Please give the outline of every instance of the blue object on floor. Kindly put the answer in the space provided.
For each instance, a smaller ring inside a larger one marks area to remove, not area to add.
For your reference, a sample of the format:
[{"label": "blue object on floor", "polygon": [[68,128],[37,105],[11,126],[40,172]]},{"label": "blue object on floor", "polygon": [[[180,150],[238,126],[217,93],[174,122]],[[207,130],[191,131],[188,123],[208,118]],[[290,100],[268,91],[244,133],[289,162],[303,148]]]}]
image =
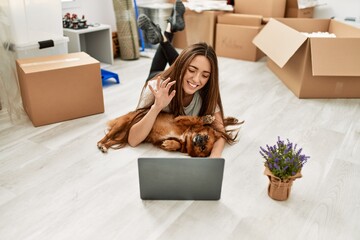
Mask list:
[{"label": "blue object on floor", "polygon": [[[139,27],[138,29],[138,32],[140,40],[140,46],[141,44],[140,52],[146,51],[145,50],[145,41],[143,36],[142,31]],[[134,6],[135,12],[136,22],[137,20],[139,15],[138,8],[136,1],[137,0],[134,0]]]},{"label": "blue object on floor", "polygon": [[118,75],[119,74],[103,69],[101,69],[102,82],[104,85],[105,80],[110,79],[108,78],[113,78],[115,79],[117,84],[121,83],[120,82]]}]

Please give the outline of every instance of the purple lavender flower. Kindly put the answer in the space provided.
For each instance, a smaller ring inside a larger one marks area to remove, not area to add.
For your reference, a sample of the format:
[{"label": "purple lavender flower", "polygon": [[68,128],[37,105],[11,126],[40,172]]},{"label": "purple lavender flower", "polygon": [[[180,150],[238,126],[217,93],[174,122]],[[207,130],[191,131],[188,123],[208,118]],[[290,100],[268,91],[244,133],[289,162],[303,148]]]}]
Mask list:
[{"label": "purple lavender flower", "polygon": [[265,166],[267,166],[274,175],[284,180],[285,179],[298,173],[310,157],[302,154],[302,147],[297,151],[297,144],[293,144],[288,138],[286,143],[278,136],[276,144],[272,146],[267,144],[266,149],[260,146],[260,152],[261,156],[265,159]]}]

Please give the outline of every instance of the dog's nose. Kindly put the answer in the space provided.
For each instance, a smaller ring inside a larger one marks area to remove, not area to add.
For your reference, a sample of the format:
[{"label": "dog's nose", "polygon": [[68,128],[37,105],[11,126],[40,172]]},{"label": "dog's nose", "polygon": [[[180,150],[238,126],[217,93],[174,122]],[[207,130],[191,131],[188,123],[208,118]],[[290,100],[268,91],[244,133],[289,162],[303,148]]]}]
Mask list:
[{"label": "dog's nose", "polygon": [[207,138],[208,139],[206,135],[197,134],[193,139],[193,142],[197,145],[203,145],[207,142]]}]

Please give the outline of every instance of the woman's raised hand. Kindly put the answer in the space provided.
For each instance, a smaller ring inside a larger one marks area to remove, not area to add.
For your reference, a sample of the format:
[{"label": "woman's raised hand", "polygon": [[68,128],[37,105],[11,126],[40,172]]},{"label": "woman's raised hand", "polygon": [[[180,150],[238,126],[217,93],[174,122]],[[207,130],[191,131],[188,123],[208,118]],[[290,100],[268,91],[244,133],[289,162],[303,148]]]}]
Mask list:
[{"label": "woman's raised hand", "polygon": [[170,88],[175,84],[175,80],[170,82],[170,78],[166,78],[163,82],[160,76],[157,79],[156,89],[152,88],[151,84],[150,86],[149,84],[149,88],[153,94],[155,98],[154,105],[152,105],[160,110],[161,110],[168,105],[172,99],[175,95],[176,91],[172,90],[169,94]]}]

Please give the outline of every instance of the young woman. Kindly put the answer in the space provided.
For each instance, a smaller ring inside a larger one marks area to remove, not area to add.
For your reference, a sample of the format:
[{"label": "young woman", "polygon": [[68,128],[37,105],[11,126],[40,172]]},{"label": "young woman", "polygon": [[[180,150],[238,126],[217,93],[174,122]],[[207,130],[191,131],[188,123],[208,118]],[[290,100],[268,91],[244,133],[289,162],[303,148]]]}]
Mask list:
[{"label": "young woman", "polygon": [[[145,15],[140,15],[138,19],[138,25],[143,31],[147,40],[153,44],[159,44],[158,48],[154,56],[149,75],[140,97],[138,108],[142,112],[131,127],[128,133],[128,143],[132,146],[136,146],[142,142],[149,134],[158,115],[162,111],[173,113],[175,116],[182,115],[202,116],[209,115],[215,116],[215,120],[218,128],[225,132],[224,121],[224,116],[219,87],[219,78],[217,57],[213,48],[205,43],[199,43],[191,45],[182,51],[180,55],[171,44],[173,33],[184,29],[184,23],[183,16],[185,9],[181,1],[175,1],[173,12],[169,19],[166,31],[162,34],[160,27],[156,25]],[[211,153],[210,157],[220,157],[224,148],[225,143],[225,139],[220,138],[215,144]],[[170,68],[165,70],[168,63]]]}]

